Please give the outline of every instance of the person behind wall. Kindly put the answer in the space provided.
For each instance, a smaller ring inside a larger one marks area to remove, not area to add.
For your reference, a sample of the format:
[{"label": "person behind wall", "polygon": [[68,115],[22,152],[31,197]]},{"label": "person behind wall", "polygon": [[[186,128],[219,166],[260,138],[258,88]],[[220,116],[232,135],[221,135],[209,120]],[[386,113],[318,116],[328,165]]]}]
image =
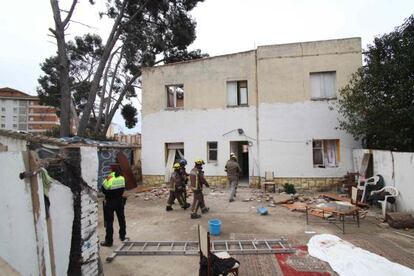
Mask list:
[{"label": "person behind wall", "polygon": [[185,166],[187,165],[187,161],[185,159],[181,159],[179,162],[180,166],[180,173],[182,177],[182,190],[184,202],[187,203],[187,186],[189,174],[186,171],[186,170]]},{"label": "person behind wall", "polygon": [[227,172],[227,176],[230,188],[230,191],[229,202],[233,202],[237,192],[238,183],[239,179],[239,176],[241,172],[241,169],[237,161],[236,155],[234,153],[230,153],[230,158],[227,162],[225,166],[225,171]]},{"label": "person behind wall", "polygon": [[101,242],[101,246],[106,246],[110,247],[113,243],[113,231],[114,211],[116,214],[118,219],[119,227],[119,237],[121,241],[124,241],[126,236],[126,224],[124,212],[124,206],[126,202],[126,199],[123,195],[125,188],[125,180],[121,173],[120,168],[118,164],[112,164],[111,167],[111,171],[107,178],[103,181],[102,190],[105,196],[104,203],[104,218],[105,226],[106,230],[105,241]]},{"label": "person behind wall", "polygon": [[168,200],[167,201],[166,211],[171,211],[173,210],[172,205],[174,202],[176,198],[181,206],[185,211],[189,206],[190,208],[190,204],[189,204],[184,201],[182,187],[182,183],[183,181],[182,176],[180,171],[181,167],[179,163],[175,163],[173,166],[174,170],[171,176],[169,184],[170,191]]},{"label": "person behind wall", "polygon": [[194,219],[200,218],[202,216],[197,213],[199,208],[201,208],[201,213],[207,213],[210,209],[205,206],[204,197],[202,192],[203,188],[203,185],[209,187],[209,185],[205,179],[204,174],[202,170],[202,166],[205,162],[201,159],[196,159],[194,168],[190,172],[190,178],[191,188],[193,192],[193,203],[191,207],[191,218]]}]

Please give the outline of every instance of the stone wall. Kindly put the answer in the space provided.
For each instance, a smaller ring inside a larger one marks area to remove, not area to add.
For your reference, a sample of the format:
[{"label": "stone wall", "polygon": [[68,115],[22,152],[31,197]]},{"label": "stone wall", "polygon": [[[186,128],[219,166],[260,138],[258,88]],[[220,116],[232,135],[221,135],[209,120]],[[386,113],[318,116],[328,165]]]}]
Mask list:
[{"label": "stone wall", "polygon": [[[325,178],[323,177],[301,178],[278,177],[273,179],[278,188],[282,188],[285,183],[293,184],[297,190],[312,190],[319,191],[330,190],[340,186],[343,179],[339,177],[329,177]],[[161,186],[164,182],[164,175],[143,175],[143,186],[148,187],[154,187]],[[226,186],[228,182],[226,176],[205,176],[208,183],[213,186]],[[260,188],[259,177],[253,175],[250,179],[250,187]],[[261,178],[262,184],[264,181],[264,177]]]},{"label": "stone wall", "polygon": [[[342,178],[338,177],[329,177],[325,178],[323,177],[301,178],[284,178],[278,177],[274,179],[275,183],[277,187],[282,188],[285,183],[293,184],[297,190],[312,190],[319,191],[330,190],[340,186],[341,184]],[[263,183],[264,178],[260,179]]]},{"label": "stone wall", "polygon": [[144,187],[152,187],[161,186],[165,183],[164,179],[164,175],[143,175],[142,179],[142,183]]}]

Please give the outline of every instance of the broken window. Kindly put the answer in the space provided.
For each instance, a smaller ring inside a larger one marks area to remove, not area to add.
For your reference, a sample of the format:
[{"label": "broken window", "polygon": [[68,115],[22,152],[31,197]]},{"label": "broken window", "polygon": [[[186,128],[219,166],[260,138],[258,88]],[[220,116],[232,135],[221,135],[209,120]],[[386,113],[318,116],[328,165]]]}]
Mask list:
[{"label": "broken window", "polygon": [[208,162],[217,162],[218,150],[218,143],[216,142],[207,142],[207,158]]},{"label": "broken window", "polygon": [[184,143],[166,143],[165,145],[166,157],[165,178],[165,182],[169,182],[171,174],[173,171],[173,165],[178,162],[182,159],[186,159],[184,157]]},{"label": "broken window", "polygon": [[313,140],[313,163],[314,167],[322,168],[333,167],[338,167],[340,159],[340,146],[339,139],[331,139],[327,140]]},{"label": "broken window", "polygon": [[167,108],[183,108],[184,106],[184,89],[183,84],[179,84],[177,85],[168,85],[166,86],[167,96]]},{"label": "broken window", "polygon": [[232,82],[227,82],[227,105],[230,106],[247,106],[248,104],[248,96],[247,81],[230,81]]},{"label": "broken window", "polygon": [[310,82],[311,98],[314,99],[335,99],[336,97],[336,73],[337,72],[334,71],[330,72],[326,72],[310,73]]}]

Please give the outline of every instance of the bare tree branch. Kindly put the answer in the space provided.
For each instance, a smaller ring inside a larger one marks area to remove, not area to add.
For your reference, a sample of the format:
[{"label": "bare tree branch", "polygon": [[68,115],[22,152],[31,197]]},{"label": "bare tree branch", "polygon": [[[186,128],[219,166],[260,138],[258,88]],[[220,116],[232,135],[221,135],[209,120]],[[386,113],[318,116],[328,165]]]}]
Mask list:
[{"label": "bare tree branch", "polygon": [[77,0],[73,0],[71,7],[66,17],[62,22],[62,25],[65,26],[67,25],[70,20],[71,16],[72,17],[75,7],[77,3]]}]

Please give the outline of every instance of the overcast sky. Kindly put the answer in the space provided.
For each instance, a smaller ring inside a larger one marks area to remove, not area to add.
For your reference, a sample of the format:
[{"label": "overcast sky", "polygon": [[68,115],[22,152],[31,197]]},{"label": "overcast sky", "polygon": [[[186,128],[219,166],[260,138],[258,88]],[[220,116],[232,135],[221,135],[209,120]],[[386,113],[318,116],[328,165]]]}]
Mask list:
[{"label": "overcast sky", "polygon": [[[414,0],[283,0],[205,0],[191,12],[197,23],[197,39],[189,48],[194,49],[198,48],[212,56],[254,49],[257,45],[263,45],[351,37],[361,37],[363,47],[372,42],[374,37],[391,31],[414,12]],[[0,87],[11,87],[30,94],[36,95],[37,79],[41,73],[39,64],[57,51],[52,37],[48,36],[48,28],[54,26],[49,0],[17,0],[15,1],[1,1],[0,9]],[[72,23],[67,31],[69,37],[90,32],[97,32],[105,39],[111,24],[99,19],[98,11],[103,9],[106,0],[95,0],[96,5],[90,6],[88,0],[79,0],[80,4],[76,10],[73,19],[89,26]],[[115,120],[120,126],[124,125],[119,114]],[[62,0],[63,8],[72,1]],[[139,124],[132,132],[141,129]],[[125,131],[129,132],[124,126]]]}]

